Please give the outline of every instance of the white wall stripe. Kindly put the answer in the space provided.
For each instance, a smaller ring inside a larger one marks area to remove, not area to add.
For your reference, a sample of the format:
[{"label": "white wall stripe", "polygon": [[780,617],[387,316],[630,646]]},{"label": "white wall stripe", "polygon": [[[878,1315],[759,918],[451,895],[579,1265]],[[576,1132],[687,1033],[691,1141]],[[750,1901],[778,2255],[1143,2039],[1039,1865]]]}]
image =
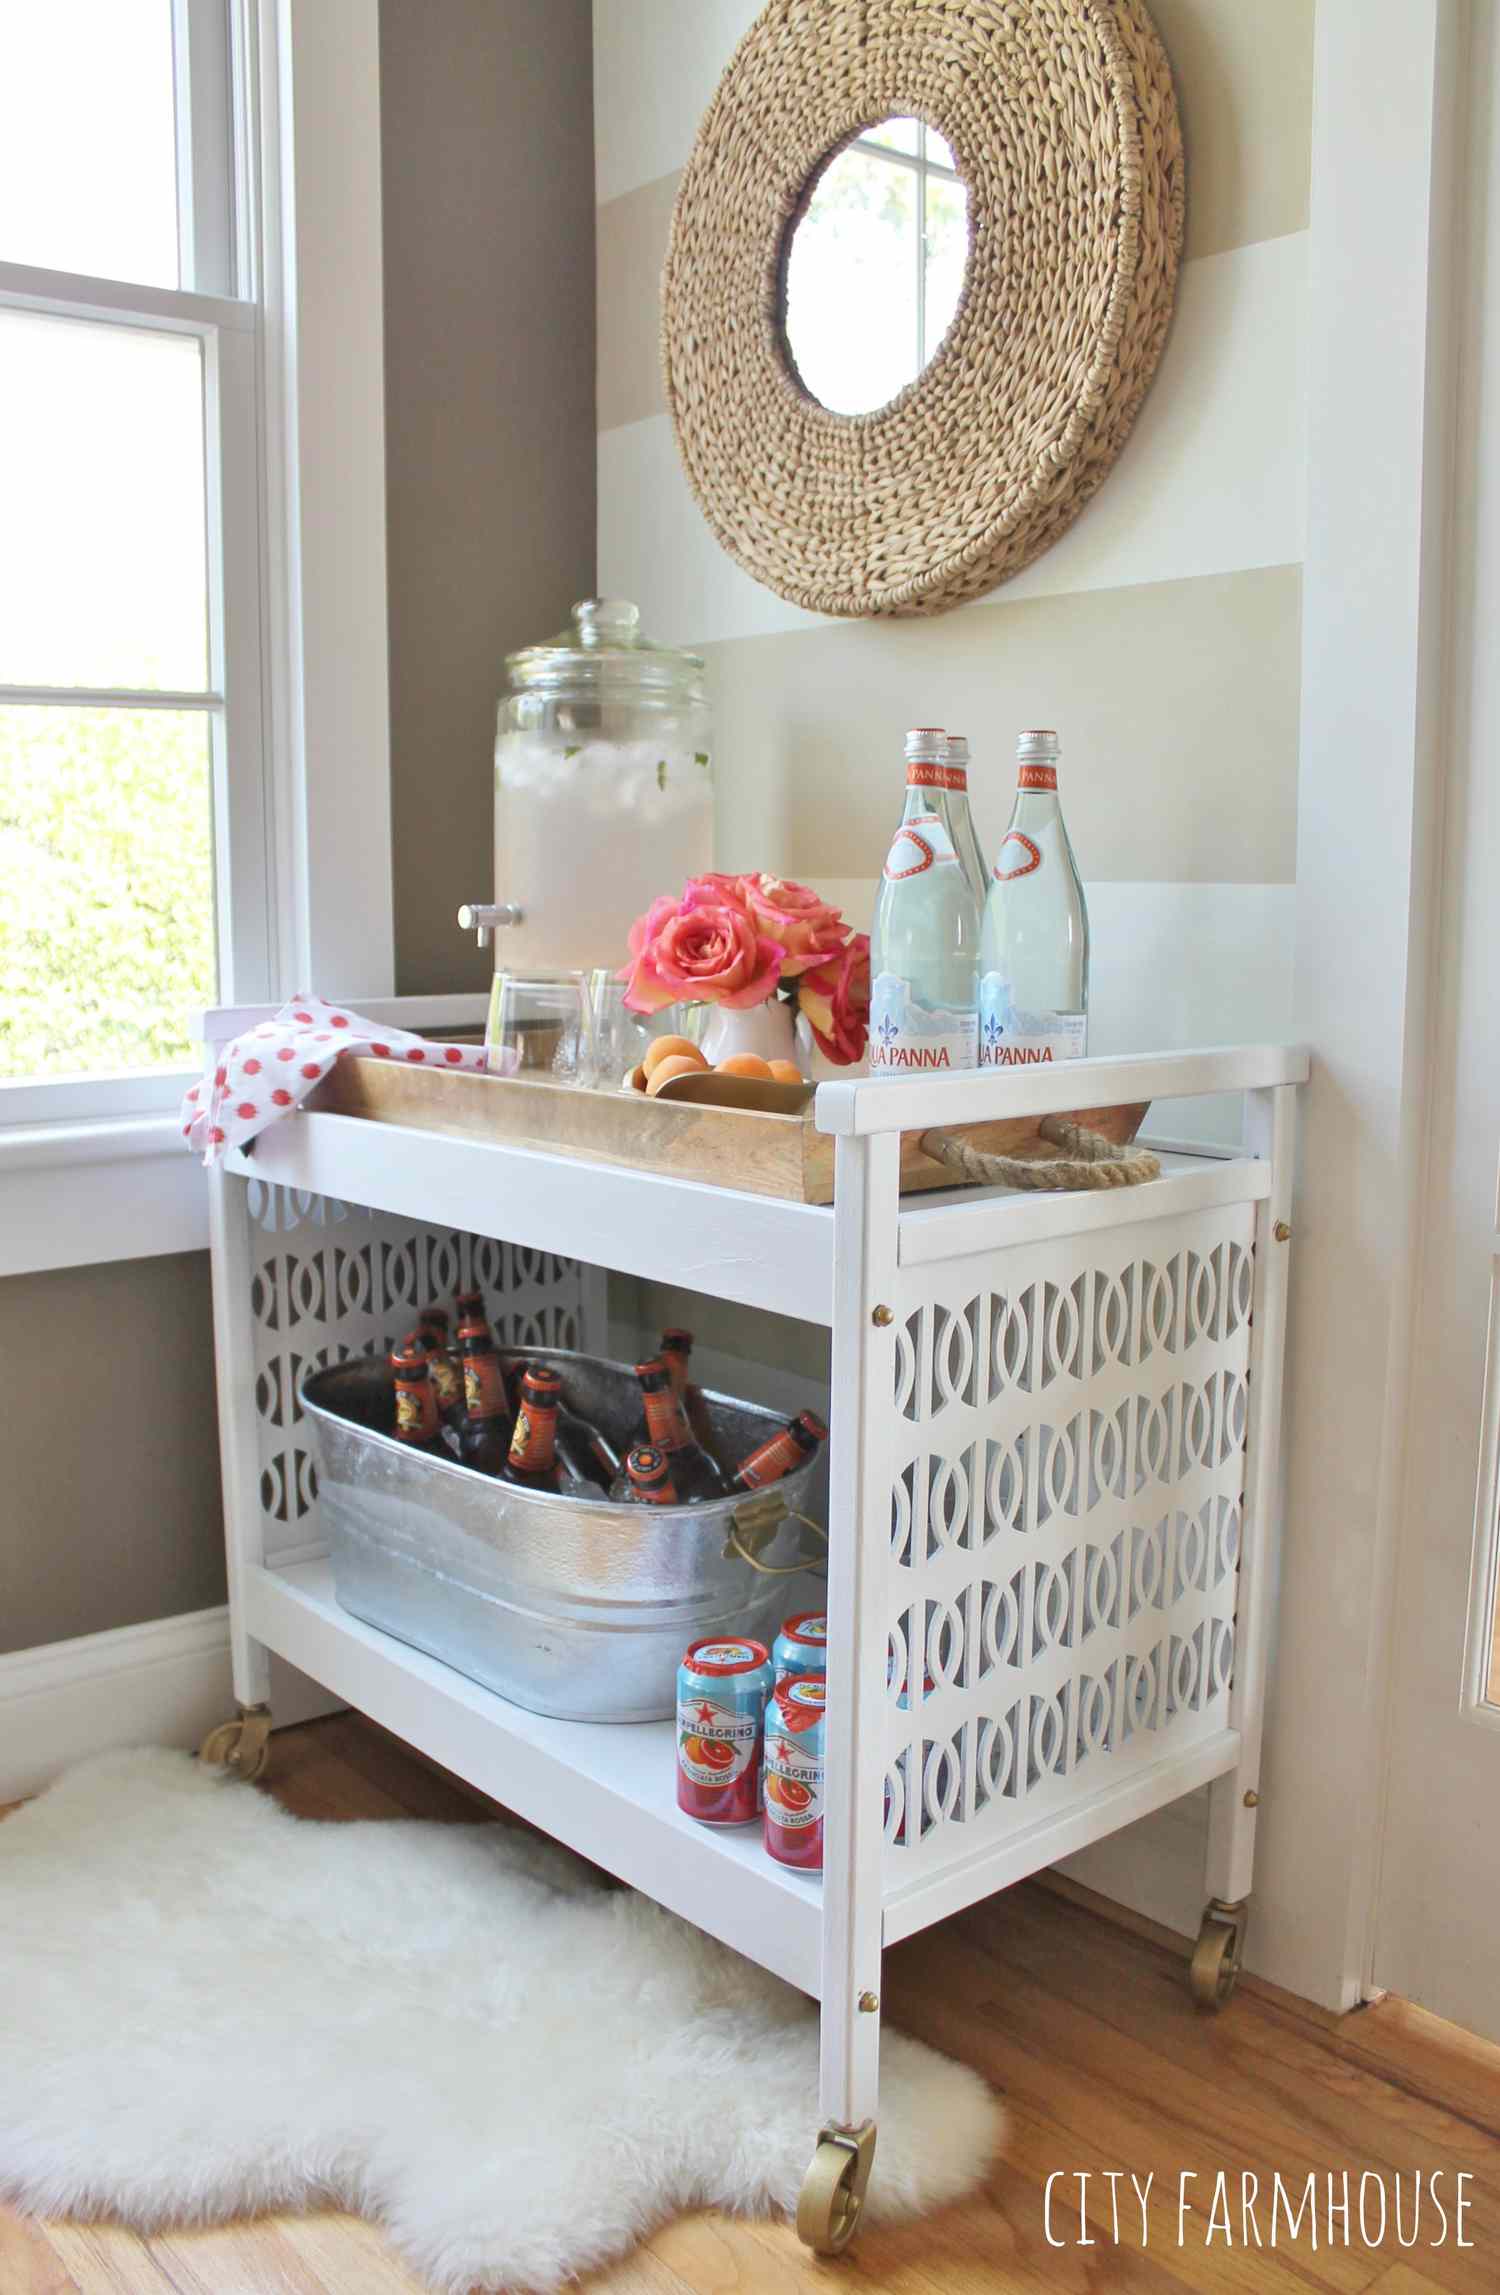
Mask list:
[{"label": "white wall stripe", "polygon": [[[984,604],[1300,562],[1304,548],[1301,350],[1307,234],[1297,233],[1187,264],[1166,355],[1131,439],[1100,492],[1056,546]],[[599,577],[602,593],[634,597],[653,636],[702,643],[815,626],[820,619],[776,597],[745,574],[718,545],[691,495],[665,413],[601,434],[599,445]]]},{"label": "white wall stripe", "polygon": [[597,201],[601,204],[685,165],[704,110],[734,49],[760,11],[761,0],[594,0],[594,92]]}]

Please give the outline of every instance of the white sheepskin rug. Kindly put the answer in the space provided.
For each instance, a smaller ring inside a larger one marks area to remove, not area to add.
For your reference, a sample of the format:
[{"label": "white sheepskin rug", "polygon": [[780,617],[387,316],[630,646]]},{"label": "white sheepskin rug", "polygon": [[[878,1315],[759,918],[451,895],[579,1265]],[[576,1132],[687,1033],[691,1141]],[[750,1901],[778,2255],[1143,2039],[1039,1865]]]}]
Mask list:
[{"label": "white sheepskin rug", "polygon": [[[705,2204],[749,2214],[793,2209],[817,2132],[817,2025],[803,1997],[633,1892],[605,1889],[569,1854],[510,1827],[416,1822],[309,1823],[181,1753],[121,1752],[82,1765],[0,1825],[0,2193],[39,2215],[114,2217],[144,2231],[277,2209],[343,2204],[381,2223],[414,2269],[445,2295],[476,2288],[542,2290],[619,2254],[673,2212]],[[892,2220],[957,2198],[981,2180],[1000,2136],[1001,2109],[979,2076],[907,2037],[884,2035],[879,2139],[866,2220]]]}]

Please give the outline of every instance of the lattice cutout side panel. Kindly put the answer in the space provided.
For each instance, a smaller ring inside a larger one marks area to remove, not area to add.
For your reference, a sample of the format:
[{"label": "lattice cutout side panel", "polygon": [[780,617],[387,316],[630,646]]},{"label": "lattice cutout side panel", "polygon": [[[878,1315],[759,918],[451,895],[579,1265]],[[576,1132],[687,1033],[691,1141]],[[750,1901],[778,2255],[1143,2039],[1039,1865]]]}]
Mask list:
[{"label": "lattice cutout side panel", "polygon": [[901,1275],[894,1399],[901,1434],[890,1505],[885,1830],[894,1881],[941,1866],[1228,1725],[1248,1427],[1254,1207],[1246,1203],[911,1269]]},{"label": "lattice cutout side panel", "polygon": [[319,1550],[324,1543],[317,1519],[316,1473],[296,1394],[310,1371],[362,1354],[387,1350],[411,1327],[423,1305],[449,1303],[460,1288],[481,1288],[496,1337],[505,1346],[586,1348],[587,1272],[578,1261],[443,1229],[253,1180],[247,1184],[253,1258],[249,1308],[253,1318],[260,1484],[267,1559],[274,1563]]}]

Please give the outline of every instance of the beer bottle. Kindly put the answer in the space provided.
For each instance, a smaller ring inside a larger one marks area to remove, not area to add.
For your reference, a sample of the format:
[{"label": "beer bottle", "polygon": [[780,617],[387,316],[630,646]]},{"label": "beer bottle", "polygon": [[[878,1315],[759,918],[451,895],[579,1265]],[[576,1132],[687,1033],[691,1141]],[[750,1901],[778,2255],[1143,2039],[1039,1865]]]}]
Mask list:
[{"label": "beer bottle", "polygon": [[460,1360],[450,1337],[450,1324],[447,1311],[433,1304],[424,1309],[419,1317],[418,1334],[428,1352],[431,1375],[440,1419],[445,1426],[457,1427],[464,1412],[464,1387]]},{"label": "beer bottle", "polygon": [[502,1364],[487,1322],[481,1317],[466,1322],[461,1329],[463,1408],[458,1427],[458,1455],[464,1464],[485,1475],[500,1476],[506,1467],[512,1432],[512,1413]]},{"label": "beer bottle", "polygon": [[511,1438],[503,1477],[519,1486],[536,1490],[561,1490],[565,1478],[557,1455],[557,1407],[561,1383],[556,1372],[546,1367],[529,1367],[522,1373],[522,1392]]},{"label": "beer bottle", "polygon": [[682,1500],[709,1499],[725,1496],[727,1483],[715,1460],[694,1437],[666,1364],[659,1357],[635,1366],[645,1402],[645,1443],[666,1453],[676,1491]]},{"label": "beer bottle", "polygon": [[682,1403],[694,1438],[712,1455],[712,1431],[706,1404],[700,1387],[690,1381],[690,1359],[694,1341],[694,1334],[681,1326],[662,1331],[660,1345],[661,1358],[667,1367],[675,1390]]},{"label": "beer bottle", "polygon": [[430,1373],[429,1357],[414,1332],[388,1358],[394,1377],[395,1409],[394,1438],[411,1449],[440,1456],[450,1455],[440,1437],[437,1401]]},{"label": "beer bottle", "polygon": [[488,1323],[483,1292],[476,1287],[456,1293],[454,1303],[454,1312],[460,1331],[465,1323],[479,1322]]},{"label": "beer bottle", "polygon": [[745,1457],[732,1479],[731,1488],[737,1493],[753,1491],[780,1479],[809,1460],[827,1437],[827,1427],[812,1412],[803,1411]]},{"label": "beer bottle", "polygon": [[628,1454],[623,1474],[610,1494],[621,1502],[674,1507],[679,1501],[668,1460],[661,1450],[649,1444],[638,1444]]}]

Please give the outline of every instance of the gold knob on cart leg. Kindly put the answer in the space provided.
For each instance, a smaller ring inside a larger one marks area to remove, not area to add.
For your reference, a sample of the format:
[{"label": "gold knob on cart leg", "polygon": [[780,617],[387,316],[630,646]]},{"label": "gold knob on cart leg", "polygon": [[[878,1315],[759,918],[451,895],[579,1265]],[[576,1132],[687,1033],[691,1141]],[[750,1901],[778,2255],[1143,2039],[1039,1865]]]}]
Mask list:
[{"label": "gold knob on cart leg", "polygon": [[887,1304],[879,1304],[873,1309],[871,1319],[873,1324],[879,1328],[885,1328],[890,1326],[894,1320],[893,1310]]},{"label": "gold knob on cart leg", "polygon": [[860,1994],[858,2002],[859,2009],[862,2013],[873,2014],[879,2010],[879,1995],[873,1991],[867,1990]]}]

